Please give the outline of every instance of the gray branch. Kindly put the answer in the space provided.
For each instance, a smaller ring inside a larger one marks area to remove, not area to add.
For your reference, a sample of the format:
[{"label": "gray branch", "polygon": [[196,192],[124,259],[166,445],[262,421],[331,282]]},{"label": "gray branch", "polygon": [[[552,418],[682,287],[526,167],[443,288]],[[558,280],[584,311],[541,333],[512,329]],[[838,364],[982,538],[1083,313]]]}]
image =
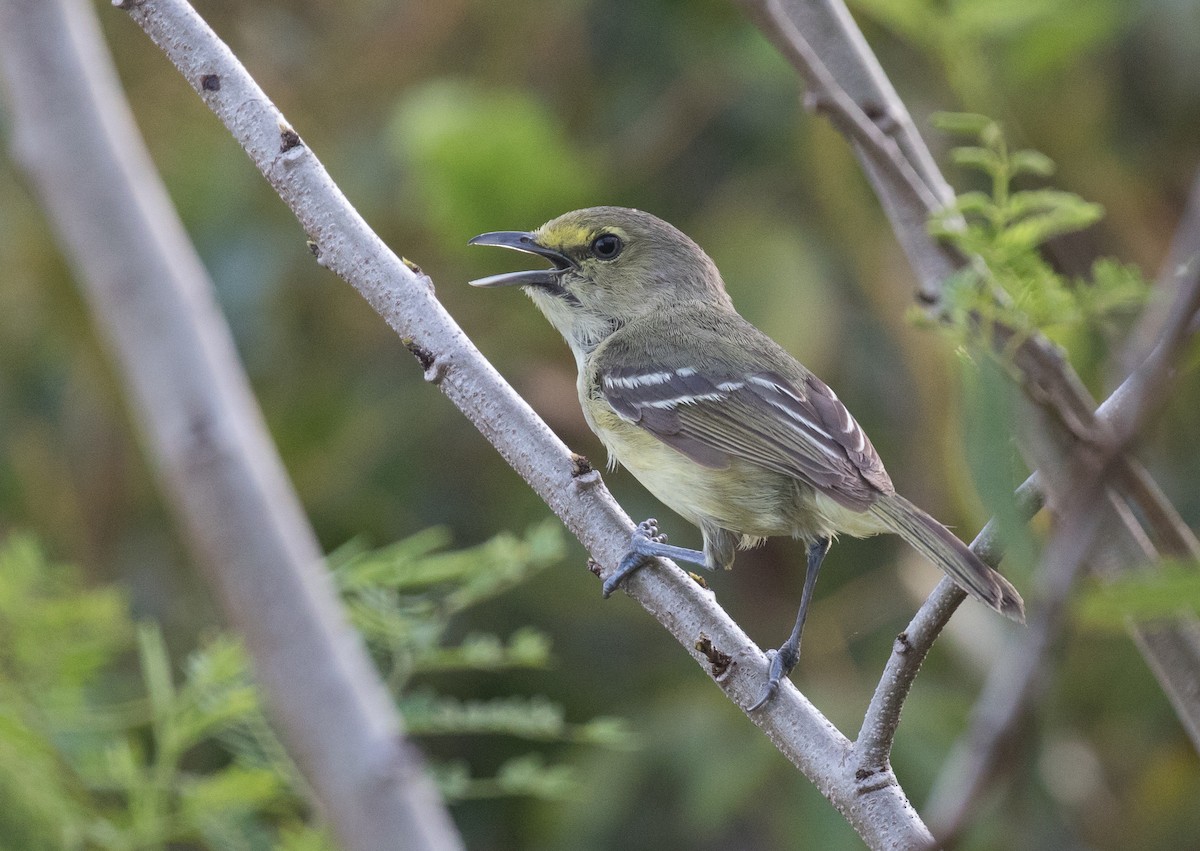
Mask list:
[{"label": "gray branch", "polygon": [[[856,111],[868,116],[895,141],[908,163],[943,204],[951,194],[904,106],[841,0],[738,0],[769,39],[789,58],[838,128],[846,132],[919,279],[918,299],[925,305],[937,305],[947,276],[968,261],[942,249],[926,230],[929,210],[926,195],[912,190],[906,169],[898,168],[894,157],[873,155],[864,148]],[[1140,380],[1132,375],[1098,411],[1069,365],[1048,342],[1035,338],[1026,341],[1015,355],[1032,402],[1030,420],[1036,423],[1021,440],[1036,472],[1022,488],[1034,492],[1049,489],[1051,501],[1073,481],[1066,468],[1078,445],[1106,446],[1111,433],[1108,422],[1129,399],[1131,391],[1144,392]],[[883,768],[904,698],[929,647],[963,597],[949,582],[942,582],[899,639],[859,736],[867,735],[857,756],[865,760],[860,769],[865,772]],[[1129,456],[1121,458],[1115,483],[1125,497],[1136,502],[1156,539],[1150,546],[1135,513],[1110,509],[1106,523],[1100,524],[1098,547],[1117,552],[1117,562],[1132,566],[1156,559],[1159,553],[1196,556],[1195,538],[1140,464]],[[1200,751],[1200,624],[1183,617],[1173,624],[1150,629],[1131,624],[1130,633]],[[1195,226],[1181,228],[1181,247],[1198,244]],[[1197,262],[1181,248],[1174,263]],[[844,95],[828,96],[829,75]]]},{"label": "gray branch", "polygon": [[360,641],[343,618],[317,542],[267,432],[204,271],[158,179],[123,98],[91,6],[83,0],[1,0],[0,5],[0,63],[13,117],[13,152],[46,209],[124,381],[133,411],[165,492],[188,535],[194,557],[208,577],[228,619],[244,639],[276,729],[319,800],[320,809],[343,846],[349,849],[415,848],[442,851],[462,845],[417,752],[405,742],[397,714]]},{"label": "gray branch", "polygon": [[[1194,335],[1193,321],[1200,307],[1200,269],[1194,264],[1168,279],[1168,289],[1175,291],[1167,315],[1157,317],[1161,324],[1156,343],[1146,346],[1135,336],[1133,345],[1150,349],[1144,359],[1098,412],[1098,419],[1107,425],[1113,440],[1093,473],[1086,470],[1064,494],[1063,517],[1043,557],[1041,605],[1029,631],[1004,655],[987,679],[969,730],[962,737],[944,767],[930,796],[929,813],[940,840],[951,843],[963,828],[970,812],[995,772],[1004,748],[1013,738],[1021,721],[1051,669],[1050,652],[1064,622],[1069,591],[1088,557],[1109,574],[1129,569],[1120,559],[1140,555],[1127,546],[1118,552],[1092,548],[1101,523],[1116,515],[1130,528],[1140,528],[1127,503],[1107,484],[1124,453],[1159,407],[1175,378],[1173,364]],[[1195,617],[1184,615],[1173,629],[1133,623],[1130,628],[1138,645],[1151,661],[1183,670],[1195,667],[1200,633]],[[1200,227],[1200,180],[1175,239],[1176,245],[1197,238],[1189,229]],[[1148,539],[1141,539],[1140,564],[1153,560],[1157,553]],[[1173,703],[1190,703],[1196,696],[1167,692]],[[1178,676],[1165,677],[1166,683],[1178,683]]]},{"label": "gray branch", "polygon": [[[875,773],[888,767],[902,708],[918,672],[935,641],[957,608],[966,598],[966,592],[947,577],[943,578],[920,607],[908,626],[895,640],[893,650],[867,709],[859,735],[855,742],[853,759],[859,773]],[[986,563],[994,567],[1001,561],[1002,553],[997,520],[993,517],[969,546]],[[1018,488],[1015,497],[1020,511],[1024,517],[1031,517],[1043,506],[1035,474]]]},{"label": "gray branch", "polygon": [[[940,303],[945,281],[965,262],[953,249],[930,238],[926,227],[930,216],[953,200],[954,194],[937,167],[909,113],[841,0],[736,0],[804,80],[810,93],[807,103],[828,115],[837,128],[847,135],[916,274],[919,302],[930,308]],[[887,143],[872,140],[878,133],[884,135]]]},{"label": "gray branch", "polygon": [[[627,548],[633,524],[619,508],[591,466],[568,450],[489,364],[435,298],[429,277],[405,264],[382,243],[350,205],[313,154],[227,48],[183,0],[146,0],[126,6],[131,16],[159,46],[239,142],[307,231],[320,263],[352,284],[405,342],[421,364],[427,378],[454,402],[590,551],[601,577],[609,575]],[[933,841],[889,770],[868,778],[857,778],[847,758],[851,744],[787,681],[772,702],[750,716],[783,754],[807,775],[871,847],[921,848]],[[744,708],[755,700],[766,671],[762,653],[716,603],[712,596],[671,563],[659,569],[640,571],[626,585],[628,593],[664,625],[736,704]]]}]

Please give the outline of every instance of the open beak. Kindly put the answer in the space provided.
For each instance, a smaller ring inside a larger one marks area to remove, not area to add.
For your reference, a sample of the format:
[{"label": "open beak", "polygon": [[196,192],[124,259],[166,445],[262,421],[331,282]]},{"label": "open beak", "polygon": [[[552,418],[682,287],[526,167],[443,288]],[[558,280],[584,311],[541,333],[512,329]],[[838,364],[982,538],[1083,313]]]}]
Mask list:
[{"label": "open beak", "polygon": [[542,287],[555,292],[563,291],[558,279],[564,272],[578,268],[578,264],[563,253],[540,245],[529,232],[502,231],[481,234],[471,239],[468,244],[498,246],[544,257],[554,265],[552,269],[520,271],[500,274],[470,281],[470,285],[484,288],[520,285]]}]

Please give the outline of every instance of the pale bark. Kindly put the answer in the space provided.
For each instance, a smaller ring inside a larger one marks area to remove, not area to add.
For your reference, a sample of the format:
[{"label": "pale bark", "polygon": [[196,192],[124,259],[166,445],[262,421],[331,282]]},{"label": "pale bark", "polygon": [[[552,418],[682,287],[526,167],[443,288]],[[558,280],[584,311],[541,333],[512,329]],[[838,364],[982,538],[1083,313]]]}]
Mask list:
[{"label": "pale bark", "polygon": [[462,844],[417,751],[405,741],[398,715],[361,642],[345,620],[316,539],[272,443],[214,299],[213,288],[168,199],[134,125],[90,5],[82,0],[0,0],[0,63],[13,121],[13,152],[45,208],[115,362],[162,487],[188,537],[193,555],[215,590],[228,621],[243,639],[276,730],[316,795],[318,806],[344,848],[371,851],[401,847],[444,851]]}]

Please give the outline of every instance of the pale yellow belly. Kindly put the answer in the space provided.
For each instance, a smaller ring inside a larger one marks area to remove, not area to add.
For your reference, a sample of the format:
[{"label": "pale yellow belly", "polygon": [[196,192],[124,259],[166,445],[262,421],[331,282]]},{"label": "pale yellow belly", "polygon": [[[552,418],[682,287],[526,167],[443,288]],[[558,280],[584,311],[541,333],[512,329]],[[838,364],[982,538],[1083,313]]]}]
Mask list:
[{"label": "pale yellow belly", "polygon": [[843,533],[856,537],[870,536],[886,530],[879,518],[870,513],[848,510],[794,477],[778,473],[735,457],[728,468],[716,470],[701,466],[641,428],[622,420],[613,413],[604,413],[602,423],[591,423],[613,459],[629,470],[657,499],[696,526],[712,525],[753,538],[787,535],[811,540]]},{"label": "pale yellow belly", "polygon": [[657,499],[695,525],[711,524],[751,537],[805,534],[811,531],[804,519],[802,505],[811,502],[811,492],[797,480],[734,458],[728,468],[715,470],[701,466],[640,428],[614,417],[615,423],[597,430],[613,458],[628,469]]}]

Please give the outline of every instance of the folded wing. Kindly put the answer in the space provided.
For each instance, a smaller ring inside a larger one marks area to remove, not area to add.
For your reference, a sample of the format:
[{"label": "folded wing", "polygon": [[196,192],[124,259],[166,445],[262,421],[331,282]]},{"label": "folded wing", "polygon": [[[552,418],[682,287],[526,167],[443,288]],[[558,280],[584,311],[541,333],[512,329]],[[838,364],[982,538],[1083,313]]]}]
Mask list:
[{"label": "folded wing", "polygon": [[802,480],[841,505],[863,511],[881,495],[895,492],[879,457],[865,433],[830,388],[810,373],[791,380],[774,371],[743,372],[718,368],[706,370],[694,366],[672,367],[638,366],[602,370],[597,377],[601,393],[620,417],[641,427],[700,464],[714,468],[727,466],[730,458],[739,458]]}]

